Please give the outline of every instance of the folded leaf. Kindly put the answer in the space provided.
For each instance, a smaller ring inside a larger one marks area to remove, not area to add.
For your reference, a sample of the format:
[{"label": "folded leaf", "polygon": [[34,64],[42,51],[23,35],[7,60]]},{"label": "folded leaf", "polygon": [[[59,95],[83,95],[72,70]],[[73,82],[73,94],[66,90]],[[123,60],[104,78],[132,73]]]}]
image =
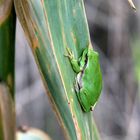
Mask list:
[{"label": "folded leaf", "polygon": [[89,33],[86,20],[85,13],[84,5],[82,0],[27,0],[29,1],[21,0],[15,0],[16,12],[24,30],[31,47],[39,69],[41,74],[50,99],[53,106],[60,120],[65,132],[67,139],[72,140],[94,140],[93,123],[92,124],[93,118],[91,112],[87,113],[83,112],[77,98],[74,86],[75,84],[75,74],[72,69],[68,59],[64,56],[66,53],[66,47],[69,47],[77,58],[80,56],[83,50],[90,42]]}]

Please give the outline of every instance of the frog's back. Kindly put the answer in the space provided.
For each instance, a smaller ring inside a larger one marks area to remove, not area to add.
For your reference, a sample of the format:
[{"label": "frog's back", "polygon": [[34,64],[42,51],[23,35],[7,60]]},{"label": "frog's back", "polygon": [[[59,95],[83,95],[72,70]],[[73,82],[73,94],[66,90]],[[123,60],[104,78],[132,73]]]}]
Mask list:
[{"label": "frog's back", "polygon": [[[102,87],[102,76],[99,63],[99,57],[98,53],[92,50],[91,52],[90,50],[90,54],[88,54],[89,59],[87,63],[87,65],[84,72],[85,72],[85,73],[82,78],[83,84],[82,82],[83,88],[87,91],[86,95],[87,93],[87,97],[92,107],[95,104],[100,95]],[[84,82],[85,81],[87,82]]]}]

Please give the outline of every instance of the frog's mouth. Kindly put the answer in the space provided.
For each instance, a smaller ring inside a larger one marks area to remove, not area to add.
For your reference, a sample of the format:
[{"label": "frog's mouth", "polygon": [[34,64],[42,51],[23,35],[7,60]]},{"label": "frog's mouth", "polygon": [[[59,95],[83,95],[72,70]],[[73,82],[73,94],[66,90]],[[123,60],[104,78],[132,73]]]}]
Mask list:
[{"label": "frog's mouth", "polygon": [[82,80],[82,78],[83,76],[88,63],[88,54],[86,54],[85,57],[85,65],[84,65],[82,70],[77,76],[78,86],[79,90],[83,87]]}]

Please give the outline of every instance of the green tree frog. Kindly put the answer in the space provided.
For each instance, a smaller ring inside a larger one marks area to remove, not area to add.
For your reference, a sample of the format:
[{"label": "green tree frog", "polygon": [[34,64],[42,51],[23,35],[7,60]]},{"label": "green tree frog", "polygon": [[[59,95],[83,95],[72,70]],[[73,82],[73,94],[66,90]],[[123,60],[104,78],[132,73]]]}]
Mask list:
[{"label": "green tree frog", "polygon": [[73,53],[69,50],[71,49],[67,48],[67,55],[66,55],[69,59],[72,67],[75,73],[77,73],[75,88],[77,95],[79,101],[82,108],[85,112],[90,112],[88,111],[93,110],[93,108],[95,105],[101,93],[102,85],[102,74],[100,68],[99,60],[99,56],[97,52],[95,52],[91,46],[89,46],[84,49],[82,54],[78,61],[75,59]]}]

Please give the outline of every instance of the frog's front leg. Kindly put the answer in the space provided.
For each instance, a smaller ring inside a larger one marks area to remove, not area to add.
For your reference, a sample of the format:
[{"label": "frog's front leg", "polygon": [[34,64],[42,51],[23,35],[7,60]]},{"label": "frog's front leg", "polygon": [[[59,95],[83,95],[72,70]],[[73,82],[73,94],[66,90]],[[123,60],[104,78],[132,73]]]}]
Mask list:
[{"label": "frog's front leg", "polygon": [[73,54],[68,47],[66,48],[68,53],[67,55],[64,55],[69,58],[71,64],[73,69],[76,73],[79,73],[81,70],[80,66],[77,60],[75,59]]}]

